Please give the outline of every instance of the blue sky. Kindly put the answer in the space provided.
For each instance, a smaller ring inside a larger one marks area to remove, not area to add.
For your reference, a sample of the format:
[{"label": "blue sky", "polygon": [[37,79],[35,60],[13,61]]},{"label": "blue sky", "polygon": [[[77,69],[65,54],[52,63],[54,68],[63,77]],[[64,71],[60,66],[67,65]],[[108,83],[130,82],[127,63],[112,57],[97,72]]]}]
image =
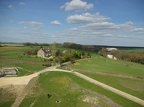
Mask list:
[{"label": "blue sky", "polygon": [[81,44],[94,45],[105,45],[128,46],[144,46],[144,0],[0,0],[0,42],[28,42],[49,43],[53,43],[54,41],[58,43],[68,42],[72,42]]}]

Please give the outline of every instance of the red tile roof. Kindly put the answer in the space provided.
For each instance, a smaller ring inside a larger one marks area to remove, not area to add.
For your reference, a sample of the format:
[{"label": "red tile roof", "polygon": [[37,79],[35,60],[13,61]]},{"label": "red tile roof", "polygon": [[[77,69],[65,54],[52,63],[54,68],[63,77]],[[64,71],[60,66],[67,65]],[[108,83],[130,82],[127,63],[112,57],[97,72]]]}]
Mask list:
[{"label": "red tile roof", "polygon": [[51,52],[51,50],[49,49],[43,49],[45,48],[41,49],[45,52]]}]

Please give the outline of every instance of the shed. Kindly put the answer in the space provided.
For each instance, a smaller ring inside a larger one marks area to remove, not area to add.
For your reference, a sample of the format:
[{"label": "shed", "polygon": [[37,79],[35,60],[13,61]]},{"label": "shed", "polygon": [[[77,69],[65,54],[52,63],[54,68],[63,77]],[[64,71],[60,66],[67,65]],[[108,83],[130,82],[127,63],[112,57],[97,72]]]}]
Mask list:
[{"label": "shed", "polygon": [[16,68],[3,68],[1,74],[2,75],[4,76],[9,75],[18,75],[18,69]]}]

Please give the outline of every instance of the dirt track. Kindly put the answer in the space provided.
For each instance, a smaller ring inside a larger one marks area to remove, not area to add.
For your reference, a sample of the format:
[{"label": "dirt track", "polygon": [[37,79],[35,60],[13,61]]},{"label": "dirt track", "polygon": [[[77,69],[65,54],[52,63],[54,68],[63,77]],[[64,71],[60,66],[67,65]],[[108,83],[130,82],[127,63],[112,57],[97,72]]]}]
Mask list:
[{"label": "dirt track", "polygon": [[21,103],[22,101],[30,90],[33,86],[38,78],[38,76],[34,77],[33,77],[26,86],[16,99],[12,106],[10,107],[18,107]]},{"label": "dirt track", "polygon": [[[89,77],[77,72],[72,72],[72,73],[77,76],[86,80],[90,82],[103,88],[117,94],[132,101],[144,106],[144,100],[138,98],[129,94],[124,92],[112,87],[100,82]],[[57,69],[56,71],[62,71],[67,72],[71,72],[71,71]]]},{"label": "dirt track", "polygon": [[[29,90],[30,90],[35,83],[36,79],[37,79],[39,74],[49,71],[56,71],[69,72],[74,74],[75,75],[88,81],[105,89],[113,92],[119,95],[132,101],[144,106],[144,100],[142,100],[136,97],[121,91],[105,84],[95,80],[89,77],[84,75],[77,72],[73,72],[65,70],[57,69],[56,70],[56,66],[53,66],[38,72],[34,74],[28,76],[18,77],[4,78],[0,78],[0,84],[1,82],[0,86],[6,85],[10,85],[12,84],[14,85],[23,84],[27,85],[23,91],[18,97],[15,101],[13,105],[11,106],[14,107],[18,107],[23,99],[24,99]],[[4,82],[6,83],[2,83],[2,80],[3,82],[6,81]]]},{"label": "dirt track", "polygon": [[136,97],[126,93],[117,89],[112,87],[100,82],[88,77],[89,76],[86,76],[77,72],[73,73],[76,75],[77,75],[77,76],[82,78],[90,82],[103,88],[107,90],[112,91],[112,92],[117,94],[132,101],[144,106],[144,100],[142,100]]}]

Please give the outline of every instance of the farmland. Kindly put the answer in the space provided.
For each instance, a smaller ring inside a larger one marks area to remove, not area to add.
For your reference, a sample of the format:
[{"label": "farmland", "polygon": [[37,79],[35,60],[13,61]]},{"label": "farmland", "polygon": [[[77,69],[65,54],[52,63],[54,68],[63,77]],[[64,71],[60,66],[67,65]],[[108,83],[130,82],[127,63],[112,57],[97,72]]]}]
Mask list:
[{"label": "farmland", "polygon": [[[52,107],[54,106],[58,106],[62,107],[64,106],[75,107],[73,106],[83,107],[96,106],[96,105],[101,107],[120,106],[118,105],[127,106],[131,106],[129,105],[137,106],[141,106],[137,104],[119,96],[113,93],[103,89],[88,82],[76,76],[69,73],[55,72],[49,72],[51,73],[46,73],[41,75],[39,78],[38,82],[35,86],[23,101],[20,106],[21,107],[29,106],[33,104],[36,107],[42,106],[45,107],[48,105]],[[47,98],[47,94],[51,94],[52,96],[49,98]],[[61,103],[56,103],[57,100],[61,101]],[[111,99],[117,103],[115,103],[110,101],[110,99]],[[91,99],[89,100],[83,100],[87,98]],[[104,93],[105,97],[103,95]],[[106,102],[108,101],[109,103]]]},{"label": "farmland", "polygon": [[108,85],[114,87],[130,94],[138,97],[142,99],[144,99],[144,90],[143,92],[144,86],[144,66],[139,64],[129,62],[114,60],[109,59],[105,58],[100,58],[96,57],[96,58],[86,60],[82,60],[78,62],[73,66],[72,67],[75,71],[79,72],[92,78]]},{"label": "farmland", "polygon": [[[48,105],[51,107],[57,107],[57,106],[61,107],[65,106],[74,107],[87,107],[91,106],[108,107],[124,106],[125,107],[134,106],[141,107],[141,105],[137,104],[120,96],[93,84],[86,81],[70,73],[58,72],[50,72],[39,75],[39,77],[34,87],[30,91],[22,102],[20,107],[31,106],[39,107],[41,106],[45,107]],[[120,60],[114,60],[102,57],[97,54],[99,53],[76,49],[77,51],[90,53],[92,56],[92,58],[88,58],[76,61],[74,64],[70,64],[60,67],[63,69],[72,69],[76,72],[81,73],[94,79],[115,88],[144,100],[144,65]],[[33,49],[39,49],[39,46],[32,46],[34,47],[20,45],[15,46],[11,46],[7,45],[9,46],[0,47],[0,68],[7,67],[17,67],[19,71],[18,76],[30,75],[45,68],[42,64],[54,63],[51,61],[45,60],[34,55],[23,55],[25,51]],[[0,88],[0,92],[1,96],[0,99],[5,98],[0,102],[0,106],[7,107],[12,105],[16,97],[14,93],[6,91],[2,88]],[[58,46],[55,50],[70,50],[70,48],[66,48]],[[44,46],[44,48],[52,48],[49,46]],[[47,94],[51,94],[50,98],[47,97]],[[5,95],[10,96],[14,97],[4,97]]]}]

